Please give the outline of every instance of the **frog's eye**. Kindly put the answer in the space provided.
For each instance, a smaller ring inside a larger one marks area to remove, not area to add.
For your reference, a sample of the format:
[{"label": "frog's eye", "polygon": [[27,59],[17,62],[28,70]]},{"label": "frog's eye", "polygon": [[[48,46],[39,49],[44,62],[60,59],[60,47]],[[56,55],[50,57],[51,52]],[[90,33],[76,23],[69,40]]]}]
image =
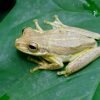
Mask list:
[{"label": "frog's eye", "polygon": [[22,30],[22,35],[23,33],[26,28],[25,26]]},{"label": "frog's eye", "polygon": [[38,44],[37,44],[33,42],[34,43],[30,43],[28,46],[29,50],[34,52],[38,50]]}]

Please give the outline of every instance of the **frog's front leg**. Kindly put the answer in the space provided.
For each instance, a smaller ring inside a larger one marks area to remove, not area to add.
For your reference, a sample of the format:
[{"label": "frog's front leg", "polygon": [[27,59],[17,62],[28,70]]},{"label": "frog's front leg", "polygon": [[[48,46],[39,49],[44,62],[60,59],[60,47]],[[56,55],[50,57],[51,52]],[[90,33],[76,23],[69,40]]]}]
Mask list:
[{"label": "frog's front leg", "polygon": [[37,67],[30,69],[30,71],[31,73],[39,69],[40,67],[41,66],[46,65],[47,65],[47,63],[44,59],[38,60],[30,56],[28,56],[27,59],[28,60],[37,64],[40,65],[39,67]]},{"label": "frog's front leg", "polygon": [[46,57],[45,59],[51,62],[49,63],[44,63],[41,65],[30,70],[30,72],[34,72],[34,71],[42,69],[49,70],[55,70],[63,67],[63,63],[61,59],[58,57],[52,56],[50,57]]},{"label": "frog's front leg", "polygon": [[44,59],[38,60],[30,56],[28,56],[27,59],[28,60],[37,64],[42,65],[46,63],[47,63]]},{"label": "frog's front leg", "polygon": [[85,53],[80,54],[78,57],[77,57],[67,65],[64,71],[61,71],[56,74],[60,75],[64,75],[67,76],[83,68],[88,64],[100,56],[100,47],[95,47],[97,48],[93,48],[89,50]]}]

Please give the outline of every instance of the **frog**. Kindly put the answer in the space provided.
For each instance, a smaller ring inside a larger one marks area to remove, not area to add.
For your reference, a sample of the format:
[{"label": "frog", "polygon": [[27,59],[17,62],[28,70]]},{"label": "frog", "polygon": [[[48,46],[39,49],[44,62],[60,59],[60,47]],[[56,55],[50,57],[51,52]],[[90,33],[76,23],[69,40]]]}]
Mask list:
[{"label": "frog", "polygon": [[[57,71],[57,75],[61,75],[68,76],[82,69],[90,63],[96,59],[100,56],[100,48],[98,45],[97,41],[100,40],[100,34],[95,32],[91,32],[91,31],[80,28],[67,25],[63,24],[56,14],[55,16],[54,14],[54,21],[52,21],[44,20],[44,23],[51,26],[52,28],[53,29],[44,30],[40,27],[38,19],[34,19],[35,28],[29,27],[27,27],[22,30],[22,35],[15,40],[15,47],[20,51],[26,54],[28,54],[28,60],[38,64],[38,66],[31,68],[30,71],[32,73],[38,70],[55,70]],[[66,62],[67,64],[68,65],[64,66]]]}]

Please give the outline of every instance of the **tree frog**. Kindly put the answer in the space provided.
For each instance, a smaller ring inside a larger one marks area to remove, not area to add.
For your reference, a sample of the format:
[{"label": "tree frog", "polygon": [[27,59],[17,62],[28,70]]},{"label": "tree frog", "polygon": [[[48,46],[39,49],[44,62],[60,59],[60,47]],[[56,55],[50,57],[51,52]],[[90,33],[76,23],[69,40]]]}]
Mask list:
[{"label": "tree frog", "polygon": [[34,29],[30,27],[24,28],[20,37],[16,39],[15,44],[16,48],[22,52],[32,56],[29,56],[28,58],[29,60],[34,62],[38,64],[39,66],[36,67],[31,69],[30,72],[33,72],[39,70],[54,70],[63,68],[64,64],[64,63],[68,62],[67,66],[64,69],[57,72],[58,75],[62,75],[67,76],[83,68],[88,64],[100,56],[100,48],[97,44],[96,40],[100,40],[100,34],[83,29],[77,28],[78,27],[73,27],[63,24],[59,19],[57,15],[54,16],[55,20],[52,22],[45,20],[44,23],[52,26],[52,29],[46,30],[44,30],[39,26],[38,21],[36,18],[34,21],[36,28]]}]

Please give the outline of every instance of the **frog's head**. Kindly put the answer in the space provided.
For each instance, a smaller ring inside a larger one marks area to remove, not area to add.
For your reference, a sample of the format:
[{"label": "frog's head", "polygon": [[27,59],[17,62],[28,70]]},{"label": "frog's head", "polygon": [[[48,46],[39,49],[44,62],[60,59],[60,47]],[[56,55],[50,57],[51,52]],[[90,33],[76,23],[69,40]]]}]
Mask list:
[{"label": "frog's head", "polygon": [[15,44],[16,48],[22,52],[28,54],[36,56],[41,56],[47,54],[47,52],[45,50],[41,49],[41,47],[39,43],[38,44],[39,36],[42,34],[40,34],[31,28],[29,26],[27,29],[26,27],[22,33],[22,36],[16,39]]}]

